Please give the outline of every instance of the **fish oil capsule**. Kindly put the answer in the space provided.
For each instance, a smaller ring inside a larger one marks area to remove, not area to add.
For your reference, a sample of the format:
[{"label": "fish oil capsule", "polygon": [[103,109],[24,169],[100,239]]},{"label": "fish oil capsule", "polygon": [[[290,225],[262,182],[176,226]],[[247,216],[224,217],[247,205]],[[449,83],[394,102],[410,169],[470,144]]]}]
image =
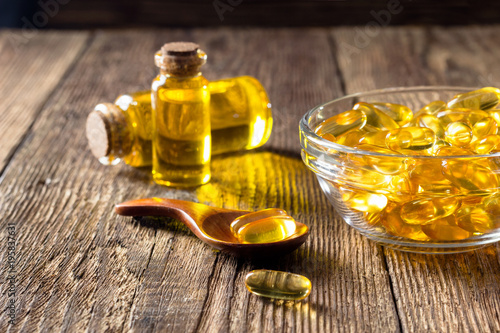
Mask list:
[{"label": "fish oil capsule", "polygon": [[[404,171],[406,167],[406,160],[407,159],[395,156],[391,156],[369,155],[367,154],[362,156],[362,157],[366,164],[375,170],[379,172],[384,174],[391,175],[399,173]],[[357,149],[370,152],[387,155],[394,155],[399,154],[392,150],[385,148],[367,144],[361,144],[356,147]]]},{"label": "fish oil capsule", "polygon": [[[433,115],[440,111],[445,109],[446,107],[446,102],[438,100],[430,103],[421,108],[421,109],[414,114],[414,119],[424,114],[428,114]],[[415,124],[413,121],[411,123]]]},{"label": "fish oil capsule", "polygon": [[422,199],[408,202],[401,207],[401,217],[406,223],[423,225],[431,223],[435,220],[451,215],[457,210],[460,205],[460,201],[453,197],[446,198],[442,198]]},{"label": "fish oil capsule", "polygon": [[435,141],[435,135],[433,131],[428,128],[414,127],[407,127],[398,129],[391,130],[386,137],[386,145],[389,149],[397,151],[404,150],[423,150],[432,147]]},{"label": "fish oil capsule", "polygon": [[193,43],[167,43],[155,56],[155,61],[160,70],[160,75],[154,79],[152,85],[153,163],[152,173],[154,181],[159,184],[169,186],[197,186],[207,183],[210,179],[211,139],[210,108],[210,93],[208,89],[208,81],[200,74],[200,68],[206,61],[206,54],[200,50],[198,45]]},{"label": "fish oil capsule", "polygon": [[349,131],[362,128],[366,124],[367,116],[363,112],[355,110],[350,110],[329,118],[324,121],[316,128],[315,132],[319,135],[329,133],[335,136],[338,136]]},{"label": "fish oil capsule", "polygon": [[500,109],[497,108],[497,109],[488,110],[487,112],[490,117],[494,119],[497,124],[497,125],[500,129]]},{"label": "fish oil capsule", "polygon": [[468,238],[473,234],[457,226],[454,214],[441,219],[436,220],[429,224],[421,226],[422,231],[427,235],[433,240],[448,241],[460,240]]},{"label": "fish oil capsule", "polygon": [[474,140],[473,141],[481,139],[489,135],[497,134],[498,126],[496,122],[493,118],[489,117],[487,117],[482,119],[475,123],[472,129],[473,136]]},{"label": "fish oil capsule", "polygon": [[401,127],[407,124],[412,120],[413,116],[411,109],[406,106],[392,103],[387,103],[373,102],[369,104],[371,104],[381,111],[388,115]]},{"label": "fish oil capsule", "polygon": [[386,136],[388,135],[389,131],[383,130],[378,130],[371,132],[367,132],[359,139],[358,144],[368,144],[381,147],[386,147],[385,143],[386,141]]},{"label": "fish oil capsule", "polygon": [[436,116],[444,127],[448,126],[448,124],[455,122],[461,122],[467,125],[472,128],[478,121],[489,116],[487,112],[480,110],[467,109],[461,108],[455,109],[449,109],[438,112]]},{"label": "fish oil capsule", "polygon": [[389,130],[401,127],[389,116],[369,103],[360,102],[354,105],[353,109],[363,112],[366,116],[366,124],[376,128],[380,130]]},{"label": "fish oil capsule", "polygon": [[378,194],[372,193],[366,191],[346,189],[341,189],[342,196],[342,200],[352,209],[362,212],[369,213],[377,213],[382,211],[386,206],[388,201],[386,196],[382,194]]},{"label": "fish oil capsule", "polygon": [[383,225],[387,232],[392,235],[422,241],[426,241],[430,239],[421,229],[421,225],[408,224],[402,219],[400,215],[401,211],[401,206],[396,205],[392,204],[393,205],[388,206],[381,219]]},{"label": "fish oil capsule", "polygon": [[470,232],[475,233],[485,233],[490,231],[494,228],[493,217],[489,214],[481,207],[470,206],[461,207],[457,212],[456,217],[457,225],[461,228]]},{"label": "fish oil capsule", "polygon": [[387,188],[389,192],[385,194],[388,200],[395,202],[400,203],[412,200],[413,190],[410,182],[407,173],[403,173],[393,176]]},{"label": "fish oil capsule", "polygon": [[253,270],[246,275],[245,280],[245,286],[250,292],[259,296],[270,298],[288,300],[301,300],[307,297],[310,293],[312,286],[310,280],[304,276],[296,274],[285,272],[270,270]]},{"label": "fish oil capsule", "polygon": [[472,146],[472,150],[476,153],[482,155],[488,154],[492,152],[492,151],[496,151],[499,150],[500,146],[500,136],[498,135],[488,135],[475,142]]},{"label": "fish oil capsule", "polygon": [[326,134],[319,135],[323,138],[332,142],[336,142],[337,140],[335,136],[329,133],[324,133]]},{"label": "fish oil capsule", "polygon": [[427,160],[423,163],[418,163],[409,173],[410,188],[412,189],[412,194],[418,197],[443,197],[460,194],[459,189],[448,179],[444,175],[442,171],[441,161],[437,159],[433,159],[431,160]]},{"label": "fish oil capsule", "polygon": [[470,127],[466,124],[461,122],[452,122],[447,126],[445,134],[445,140],[453,146],[462,147],[469,145],[472,139],[472,131]]},{"label": "fish oil capsule", "polygon": [[238,240],[241,243],[266,243],[280,241],[292,236],[296,231],[296,224],[293,218],[287,215],[284,210],[272,208],[243,215],[237,218],[232,222],[230,227],[233,234]]},{"label": "fish oil capsule", "polygon": [[498,105],[500,101],[500,89],[492,87],[486,87],[477,90],[457,95],[450,101],[446,104],[448,108],[462,108],[477,109],[486,110],[491,109]]},{"label": "fish oil capsule", "polygon": [[381,188],[386,188],[393,178],[389,175],[387,175],[374,171],[363,168],[359,168],[356,164],[352,165],[352,159],[348,160],[350,161],[345,162],[338,176],[338,182],[345,185],[356,186],[362,189],[367,190],[378,190]]},{"label": "fish oil capsule", "polygon": [[447,178],[464,193],[470,194],[496,191],[499,184],[498,177],[488,160],[483,159],[461,158],[449,158],[442,161],[444,175]]},{"label": "fish oil capsule", "polygon": [[416,118],[416,126],[429,128],[430,129],[434,132],[436,137],[440,139],[444,139],[445,135],[445,129],[438,118],[436,116],[429,114],[424,114]]},{"label": "fish oil capsule", "polygon": [[[492,216],[500,216],[500,193],[497,193],[490,196],[484,198],[481,203],[484,210]],[[500,227],[500,222],[496,222],[496,227]]]},{"label": "fish oil capsule", "polygon": [[365,132],[360,130],[353,130],[346,133],[342,134],[337,137],[337,139],[336,143],[343,145],[352,147],[358,144],[362,137],[364,136]]}]

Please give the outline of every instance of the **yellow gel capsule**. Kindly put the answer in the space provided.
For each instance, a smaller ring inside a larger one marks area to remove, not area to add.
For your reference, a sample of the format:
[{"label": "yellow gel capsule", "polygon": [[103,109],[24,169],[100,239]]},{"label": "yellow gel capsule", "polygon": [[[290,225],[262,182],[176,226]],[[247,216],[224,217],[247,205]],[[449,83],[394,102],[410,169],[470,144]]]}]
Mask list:
[{"label": "yellow gel capsule", "polygon": [[358,143],[361,144],[368,144],[383,147],[387,146],[385,145],[386,137],[389,132],[390,131],[384,130],[376,130],[378,131],[370,132],[366,132],[361,138]]},{"label": "yellow gel capsule", "polygon": [[456,122],[461,122],[467,125],[472,128],[475,124],[477,122],[484,118],[489,117],[488,113],[484,111],[480,110],[467,109],[461,108],[455,109],[448,109],[437,113],[436,116],[444,127],[451,123]]},{"label": "yellow gel capsule", "polygon": [[402,173],[391,177],[392,179],[387,188],[389,192],[385,194],[388,199],[394,202],[398,202],[399,203],[408,201],[412,200],[413,190],[412,192],[412,187],[407,174],[406,173]]},{"label": "yellow gel capsule", "polygon": [[360,102],[354,105],[353,109],[363,112],[366,116],[366,124],[381,130],[389,130],[401,127],[389,116],[369,103]]},{"label": "yellow gel capsule", "polygon": [[495,223],[495,228],[500,228],[500,221],[497,216],[500,216],[500,193],[497,193],[490,196],[484,198],[481,203],[483,208],[486,212],[492,216],[497,217]]},{"label": "yellow gel capsule", "polygon": [[296,274],[285,272],[270,270],[253,270],[246,275],[245,280],[245,286],[250,292],[259,296],[270,298],[288,300],[301,300],[307,297],[310,293],[312,286],[310,280],[304,276]]},{"label": "yellow gel capsule", "polygon": [[453,197],[442,198],[422,199],[419,200],[411,201],[403,205],[401,209],[401,217],[406,223],[423,225],[431,223],[435,220],[448,216],[454,213],[460,205],[460,201]]},{"label": "yellow gel capsule", "polygon": [[472,129],[473,137],[477,140],[481,139],[489,135],[497,134],[498,126],[496,122],[493,118],[489,117],[487,117],[482,119],[475,123]]},{"label": "yellow gel capsule", "polygon": [[343,167],[339,175],[337,180],[340,184],[344,184],[350,186],[355,186],[365,190],[378,190],[381,188],[386,188],[392,179],[391,176],[382,174],[378,172],[361,168],[356,165]]},{"label": "yellow gel capsule", "polygon": [[499,128],[500,128],[500,109],[495,109],[491,110],[488,110],[487,112],[489,116],[495,120]]},{"label": "yellow gel capsule", "polygon": [[461,147],[468,146],[472,139],[472,131],[470,127],[466,124],[461,122],[452,122],[447,126],[445,134],[445,140],[454,146]]},{"label": "yellow gel capsule", "polygon": [[346,133],[342,134],[337,137],[337,139],[336,143],[343,145],[352,147],[358,144],[365,134],[365,132],[361,130],[353,130]]},{"label": "yellow gel capsule", "polygon": [[363,191],[359,190],[354,190],[343,188],[341,187],[342,199],[346,204],[350,208],[361,212],[372,213],[377,213],[382,211],[386,206],[388,201],[386,196],[382,194],[377,194]]},{"label": "yellow gel capsule", "polygon": [[289,217],[286,211],[278,208],[271,208],[253,212],[249,213],[241,216],[237,218],[231,223],[230,228],[232,233],[237,237],[238,232],[244,225],[264,219],[271,217],[278,217],[280,216],[285,217]]},{"label": "yellow gel capsule", "polygon": [[424,114],[416,118],[416,122],[415,125],[421,127],[429,128],[430,129],[435,133],[436,137],[440,139],[444,139],[445,134],[445,130],[439,119],[434,115],[428,114]]},{"label": "yellow gel capsule", "polygon": [[487,110],[493,108],[500,103],[500,89],[492,87],[486,87],[477,90],[457,95],[450,101],[446,104],[448,108],[463,108],[476,109]]},{"label": "yellow gel capsule", "polygon": [[329,118],[324,121],[316,128],[315,132],[319,135],[329,133],[335,136],[338,136],[349,131],[362,128],[366,124],[367,120],[367,116],[363,112],[355,110],[350,110]]},{"label": "yellow gel capsule", "polygon": [[446,177],[456,186],[461,188],[461,191],[467,193],[467,192],[480,193],[485,191],[488,192],[492,192],[497,191],[499,183],[497,173],[486,165],[483,165],[479,162],[475,162],[465,160],[461,161],[444,161],[443,170]]},{"label": "yellow gel capsule", "polygon": [[460,240],[465,239],[473,235],[471,233],[465,230],[456,225],[455,216],[452,215],[435,221],[430,224],[424,225],[421,226],[422,231],[432,239],[434,240],[447,241]]},{"label": "yellow gel capsule", "polygon": [[382,224],[388,233],[395,236],[403,237],[415,240],[424,241],[429,240],[429,238],[421,229],[421,225],[416,225],[408,224],[403,221],[400,216],[401,206],[390,205],[386,210],[381,218]]},{"label": "yellow gel capsule", "polygon": [[248,223],[240,227],[234,234],[240,243],[268,243],[281,241],[293,235],[296,231],[296,224],[293,218],[289,216],[279,216],[275,217],[271,217]]},{"label": "yellow gel capsule", "polygon": [[445,109],[446,107],[446,102],[438,100],[430,103],[426,105],[414,114],[414,119],[424,114],[428,114],[433,115],[438,112]]},{"label": "yellow gel capsule", "polygon": [[489,214],[483,209],[479,207],[470,206],[466,206],[461,208],[457,212],[456,217],[457,225],[461,228],[470,232],[475,233],[485,233],[490,231],[494,228],[493,217]]},{"label": "yellow gel capsule", "polygon": [[472,146],[472,150],[476,153],[482,155],[488,154],[491,152],[499,150],[500,146],[500,136],[498,135],[488,135],[478,141],[475,142]]},{"label": "yellow gel capsule", "polygon": [[329,133],[324,133],[326,134],[319,135],[323,138],[332,142],[336,142],[337,140],[337,138],[333,135]]},{"label": "yellow gel capsule", "polygon": [[[393,156],[363,155],[363,159],[368,166],[379,172],[384,174],[391,175],[399,173],[405,170],[406,166],[406,159],[401,157]],[[386,155],[394,155],[398,154],[398,153],[389,149],[377,146],[366,144],[361,144],[356,147],[357,149]]]},{"label": "yellow gel capsule", "polygon": [[406,106],[392,103],[388,103],[372,102],[371,104],[384,113],[391,117],[399,126],[403,126],[407,124],[412,120],[413,116],[411,109]]},{"label": "yellow gel capsule", "polygon": [[426,150],[426,153],[427,151],[428,155],[433,156],[437,155],[437,151],[441,148],[444,147],[448,147],[452,145],[442,139],[437,139],[432,147]]},{"label": "yellow gel capsule", "polygon": [[428,128],[416,127],[407,127],[389,131],[386,137],[386,145],[389,149],[397,151],[404,150],[423,150],[432,147],[435,141],[435,135],[433,131]]}]

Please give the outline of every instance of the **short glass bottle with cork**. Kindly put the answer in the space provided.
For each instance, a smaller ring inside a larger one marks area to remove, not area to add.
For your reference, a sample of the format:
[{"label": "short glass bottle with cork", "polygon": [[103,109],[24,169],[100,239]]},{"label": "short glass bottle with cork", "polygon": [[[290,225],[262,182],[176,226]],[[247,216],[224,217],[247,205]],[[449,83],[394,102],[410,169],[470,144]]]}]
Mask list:
[{"label": "short glass bottle with cork", "polygon": [[152,82],[152,124],[153,134],[152,138],[153,148],[153,178],[156,183],[169,186],[195,186],[207,183],[210,179],[211,139],[210,112],[210,94],[208,90],[208,81],[201,75],[200,68],[206,61],[206,55],[197,44],[186,42],[166,43],[155,55],[155,62],[161,72]]}]

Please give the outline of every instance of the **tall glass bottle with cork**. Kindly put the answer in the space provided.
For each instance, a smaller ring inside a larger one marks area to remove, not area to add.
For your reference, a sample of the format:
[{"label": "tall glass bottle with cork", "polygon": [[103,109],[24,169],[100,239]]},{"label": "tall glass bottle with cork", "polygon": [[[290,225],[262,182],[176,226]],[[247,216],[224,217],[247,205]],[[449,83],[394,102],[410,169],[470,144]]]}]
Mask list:
[{"label": "tall glass bottle with cork", "polygon": [[208,88],[208,81],[201,75],[200,68],[206,61],[206,55],[197,44],[185,42],[166,43],[155,55],[155,63],[160,69],[160,74],[153,80],[151,100],[152,104],[153,179],[156,183],[169,186],[195,186],[207,183],[210,179],[211,134],[210,115],[209,107],[210,103],[210,94]]}]

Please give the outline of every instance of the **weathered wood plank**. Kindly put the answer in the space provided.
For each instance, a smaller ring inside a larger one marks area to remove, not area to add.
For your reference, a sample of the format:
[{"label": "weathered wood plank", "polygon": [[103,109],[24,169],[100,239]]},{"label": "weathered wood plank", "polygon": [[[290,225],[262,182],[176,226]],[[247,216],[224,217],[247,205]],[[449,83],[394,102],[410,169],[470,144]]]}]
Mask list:
[{"label": "weathered wood plank", "polygon": [[[19,297],[16,324],[8,329],[26,331],[49,330],[77,330],[190,331],[260,330],[261,326],[286,330],[323,331],[397,331],[399,327],[387,273],[380,248],[363,239],[340,220],[321,193],[313,174],[306,169],[296,154],[298,143],[297,125],[300,117],[310,106],[343,94],[326,30],[235,30],[217,29],[188,31],[98,32],[82,58],[46,104],[23,145],[11,161],[0,186],[2,237],[7,223],[16,223],[18,238]],[[126,166],[101,167],[88,152],[83,127],[87,112],[98,102],[113,100],[119,93],[147,88],[155,71],[151,56],[164,40],[194,39],[204,46],[212,65],[205,67],[208,78],[247,74],[257,76],[267,88],[275,107],[276,127],[268,150],[220,157],[213,160],[213,182],[194,191],[181,191],[153,185],[146,170],[135,170]],[[201,201],[224,207],[256,209],[273,206],[285,208],[296,218],[312,227],[311,239],[301,249],[279,261],[246,262],[215,253],[176,223],[142,225],[117,216],[112,211],[113,204],[129,198],[159,196]],[[313,281],[314,291],[306,301],[291,305],[271,302],[248,294],[242,283],[245,273],[254,268],[273,268],[306,274]],[[0,330],[7,330],[7,324],[3,320]]]},{"label": "weathered wood plank", "polygon": [[[499,49],[491,46],[496,43],[499,27],[489,27],[452,28],[448,29],[437,28],[427,29],[422,28],[384,29],[365,46],[350,50],[349,45],[356,47],[356,32],[350,29],[333,30],[332,34],[337,44],[344,47],[344,52],[338,53],[342,73],[345,78],[347,92],[351,93],[379,88],[428,84],[470,86],[500,85],[497,75],[500,71],[498,61]],[[472,253],[452,255],[430,256],[404,253],[384,248],[403,331],[464,331],[491,332],[500,330],[500,267],[498,257],[498,245],[494,245]]]},{"label": "weathered wood plank", "polygon": [[2,73],[0,95],[2,102],[0,106],[0,133],[2,133],[2,143],[0,147],[0,171],[4,168],[6,163],[16,147],[17,147],[39,113],[43,105],[66,72],[72,65],[79,55],[89,37],[89,32],[46,32],[34,31],[28,32],[21,30],[2,30],[0,36],[0,73]]}]

